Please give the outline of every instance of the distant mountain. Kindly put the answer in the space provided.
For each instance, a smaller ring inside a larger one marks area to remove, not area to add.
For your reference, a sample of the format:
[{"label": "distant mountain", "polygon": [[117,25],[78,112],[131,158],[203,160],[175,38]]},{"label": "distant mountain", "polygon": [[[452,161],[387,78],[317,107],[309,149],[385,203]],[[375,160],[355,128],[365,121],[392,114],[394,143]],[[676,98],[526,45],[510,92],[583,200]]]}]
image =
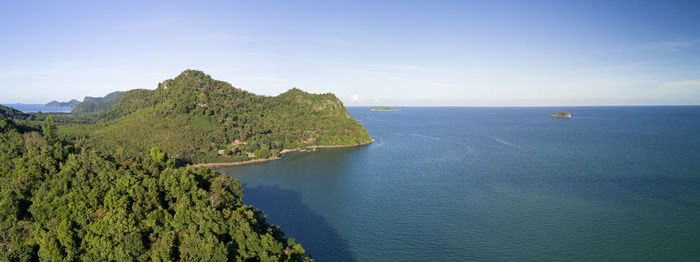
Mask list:
[{"label": "distant mountain", "polygon": [[[136,89],[123,93],[117,103],[103,115],[98,124],[72,126],[67,129],[73,137],[88,137],[86,141],[105,151],[146,152],[156,145],[172,156],[186,163],[219,162],[232,162],[278,156],[282,150],[311,146],[338,146],[364,144],[373,141],[366,129],[349,114],[339,99],[334,94],[311,94],[295,88],[274,97],[257,95],[234,87],[228,83],[216,80],[200,71],[186,70],[176,77],[158,84],[157,90]],[[73,109],[76,113],[82,104]]]},{"label": "distant mountain", "polygon": [[77,105],[73,108],[72,113],[83,114],[88,114],[92,113],[99,114],[109,112],[119,101],[125,92],[121,91],[117,91],[109,94],[103,97],[94,97],[86,96],[83,101],[83,102]]},{"label": "distant mountain", "polygon": [[84,98],[84,102],[106,102],[110,101],[117,100],[126,92],[123,91],[117,91],[110,93],[103,97],[93,97],[87,96]]},{"label": "distant mountain", "polygon": [[80,103],[82,103],[81,102],[75,99],[72,99],[71,101],[65,102],[52,101],[46,104],[47,107],[74,107]]}]

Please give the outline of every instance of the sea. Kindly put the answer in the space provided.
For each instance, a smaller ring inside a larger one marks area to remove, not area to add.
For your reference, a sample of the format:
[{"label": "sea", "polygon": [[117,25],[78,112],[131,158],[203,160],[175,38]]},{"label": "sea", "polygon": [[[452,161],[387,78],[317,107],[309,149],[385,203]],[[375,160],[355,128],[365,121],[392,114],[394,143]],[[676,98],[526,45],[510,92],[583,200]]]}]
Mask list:
[{"label": "sea", "polygon": [[[399,112],[372,112],[366,106],[347,109],[369,132],[376,141],[368,146],[289,153],[280,160],[265,163],[216,169],[243,181],[244,203],[256,206],[268,214],[268,222],[280,226],[287,236],[301,243],[307,252],[318,261],[700,261],[700,106],[641,106],[630,107],[401,107]],[[548,116],[559,111],[572,112],[572,119],[556,119]]]},{"label": "sea", "polygon": [[21,111],[25,113],[29,113],[42,112],[44,113],[49,112],[53,112],[70,113],[72,109],[72,107],[48,107],[44,104],[2,104],[2,105],[7,107],[11,107],[17,110]]}]

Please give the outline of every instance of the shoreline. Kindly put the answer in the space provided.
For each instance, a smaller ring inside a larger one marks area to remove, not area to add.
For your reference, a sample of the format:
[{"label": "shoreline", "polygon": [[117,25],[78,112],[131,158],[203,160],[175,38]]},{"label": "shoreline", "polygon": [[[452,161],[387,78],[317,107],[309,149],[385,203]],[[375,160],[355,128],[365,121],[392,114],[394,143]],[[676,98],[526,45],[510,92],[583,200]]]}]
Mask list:
[{"label": "shoreline", "polygon": [[307,146],[298,148],[290,149],[283,149],[280,153],[281,156],[276,156],[268,158],[261,159],[257,159],[242,161],[235,162],[205,163],[201,163],[190,165],[188,167],[198,167],[202,166],[209,167],[219,167],[236,166],[267,162],[281,159],[286,153],[307,150],[313,150],[325,148],[341,148],[356,147],[368,145],[376,141],[373,139],[370,141],[361,143],[345,145],[319,145]]}]

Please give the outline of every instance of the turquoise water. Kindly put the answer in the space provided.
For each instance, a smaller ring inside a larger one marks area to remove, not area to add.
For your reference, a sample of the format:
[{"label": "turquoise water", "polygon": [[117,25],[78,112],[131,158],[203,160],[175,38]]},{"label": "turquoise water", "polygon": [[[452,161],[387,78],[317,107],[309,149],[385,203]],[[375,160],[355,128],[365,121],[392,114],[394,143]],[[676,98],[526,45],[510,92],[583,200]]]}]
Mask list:
[{"label": "turquoise water", "polygon": [[[369,130],[376,143],[364,147],[289,154],[279,161],[247,166],[217,169],[243,181],[245,189],[244,202],[257,206],[267,214],[270,222],[281,226],[288,236],[299,240],[308,252],[321,261],[700,261],[700,107],[602,107],[538,108],[404,108],[399,112],[370,112],[368,107],[349,108],[349,112]],[[574,119],[551,119],[548,115],[558,111],[571,111]]]}]

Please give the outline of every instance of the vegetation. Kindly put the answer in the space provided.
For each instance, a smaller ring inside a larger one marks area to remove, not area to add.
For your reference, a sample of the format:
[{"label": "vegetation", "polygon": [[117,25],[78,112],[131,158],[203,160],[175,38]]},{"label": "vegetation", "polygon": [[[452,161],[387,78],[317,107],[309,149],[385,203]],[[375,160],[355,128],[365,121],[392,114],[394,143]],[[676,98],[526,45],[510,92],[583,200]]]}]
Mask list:
[{"label": "vegetation", "polygon": [[332,94],[310,94],[295,88],[275,97],[259,96],[233,87],[227,83],[215,80],[199,71],[187,70],[175,78],[161,82],[156,90],[139,89],[109,94],[103,98],[87,98],[70,113],[30,114],[0,106],[0,261],[193,261],[309,261],[303,248],[292,239],[286,239],[280,228],[267,223],[265,215],[254,207],[242,204],[242,188],[240,182],[205,167],[181,167],[194,162],[236,161],[277,156],[281,150],[313,145],[344,145],[371,142],[368,132],[349,115],[340,101]]},{"label": "vegetation", "polygon": [[52,101],[46,104],[47,107],[73,107],[80,103],[82,103],[81,102],[75,99],[72,99],[71,101],[65,102]]},{"label": "vegetation", "polygon": [[72,109],[72,113],[81,114],[103,114],[109,112],[119,101],[125,92],[120,91],[116,91],[109,94],[104,97],[94,97],[86,96],[83,101],[83,102],[77,105]]},{"label": "vegetation", "polygon": [[[161,82],[156,90],[137,89],[125,92],[110,110],[100,115],[99,121],[90,125],[72,125],[60,131],[73,142],[81,139],[100,152],[124,151],[130,153],[146,152],[156,145],[178,160],[178,165],[190,163],[213,162],[229,162],[277,156],[281,150],[316,145],[348,145],[364,143],[371,141],[369,134],[360,124],[351,117],[337,97],[332,94],[310,94],[295,88],[275,97],[257,95],[235,88],[228,83],[215,80],[201,71],[187,70],[175,78]],[[77,117],[89,115],[75,112]]]},{"label": "vegetation", "polygon": [[205,167],[175,168],[174,160],[158,148],[153,148],[146,154],[130,154],[120,151],[105,154],[93,149],[82,139],[72,143],[60,138],[53,116],[47,116],[40,127],[27,126],[8,118],[3,113],[0,117],[0,261],[176,261],[292,261],[311,260],[304,255],[304,249],[292,239],[286,239],[279,228],[267,224],[264,213],[253,207],[242,204],[242,189],[239,181],[217,173]]},{"label": "vegetation", "polygon": [[29,115],[22,112],[13,108],[0,105],[0,116],[3,116],[7,118],[20,119],[26,119],[30,116]]},{"label": "vegetation", "polygon": [[401,111],[398,109],[389,107],[381,106],[374,106],[369,110],[374,111]]},{"label": "vegetation", "polygon": [[550,115],[552,116],[550,117],[557,118],[571,118],[571,114],[568,112],[559,112],[555,114]]}]

